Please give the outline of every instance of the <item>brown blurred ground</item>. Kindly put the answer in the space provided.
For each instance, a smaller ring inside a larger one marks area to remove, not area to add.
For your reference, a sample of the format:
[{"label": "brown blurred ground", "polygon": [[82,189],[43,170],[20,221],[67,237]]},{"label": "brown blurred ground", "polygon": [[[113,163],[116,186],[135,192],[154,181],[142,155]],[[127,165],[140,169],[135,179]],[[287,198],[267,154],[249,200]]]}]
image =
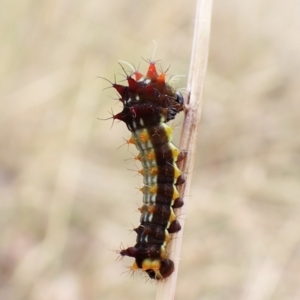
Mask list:
[{"label": "brown blurred ground", "polygon": [[[175,1],[117,1],[40,1],[26,0],[22,1],[2,1],[0,13],[1,36],[0,53],[0,190],[0,299],[11,300],[154,299],[155,286],[137,273],[133,278],[123,273],[133,260],[116,261],[115,249],[134,244],[135,234],[129,232],[140,218],[137,209],[142,197],[135,188],[141,185],[141,179],[128,169],[137,169],[133,160],[126,160],[136,154],[135,148],[119,147],[129,135],[123,123],[111,127],[111,121],[100,121],[96,118],[108,118],[111,107],[115,113],[120,109],[112,89],[103,90],[110,85],[95,76],[123,80],[117,60],[123,59],[145,70],[146,64],[142,58],[151,58],[154,38],[158,45],[155,58],[162,59],[163,68],[170,66],[169,74],[187,74],[190,54],[195,1]],[[192,191],[189,199],[184,236],[176,299],[247,299],[300,299],[300,167],[299,105],[300,45],[299,39],[300,17],[300,4],[299,0],[281,1],[240,1],[218,1],[214,4],[210,53],[204,96],[205,100]],[[177,87],[184,87],[187,79],[182,79]]]}]

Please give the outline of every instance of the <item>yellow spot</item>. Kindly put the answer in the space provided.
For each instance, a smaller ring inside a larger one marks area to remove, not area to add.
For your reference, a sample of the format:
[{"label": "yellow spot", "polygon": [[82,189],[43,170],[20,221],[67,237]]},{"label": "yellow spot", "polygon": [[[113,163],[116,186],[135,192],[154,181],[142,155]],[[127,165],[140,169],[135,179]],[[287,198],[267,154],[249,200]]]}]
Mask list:
[{"label": "yellow spot", "polygon": [[180,152],[180,151],[177,147],[173,146],[172,149],[172,154],[174,161],[176,161]]},{"label": "yellow spot", "polygon": [[154,186],[151,186],[149,190],[151,194],[156,194],[157,192],[157,185],[152,185]]},{"label": "yellow spot", "polygon": [[147,168],[139,170],[138,173],[139,173],[144,176],[149,176],[153,177],[157,175],[158,171],[158,168],[156,167],[150,167],[152,168]]},{"label": "yellow spot", "polygon": [[149,173],[152,177],[153,176],[157,175],[158,172],[158,168],[157,167],[153,167],[151,168],[150,169]]},{"label": "yellow spot", "polygon": [[175,220],[176,220],[176,216],[172,208],[171,210],[170,216],[169,219],[170,224],[171,223]]},{"label": "yellow spot", "polygon": [[165,245],[166,245],[170,242],[171,238],[169,233],[166,229],[165,232]]},{"label": "yellow spot", "polygon": [[140,187],[140,191],[144,194],[147,193],[156,194],[157,192],[157,185],[154,185],[150,186],[143,186],[141,189]]},{"label": "yellow spot", "polygon": [[167,124],[163,123],[164,125],[165,132],[168,137],[168,140],[171,141],[172,139],[172,135],[173,131],[172,127],[168,126]]},{"label": "yellow spot", "polygon": [[149,259],[145,259],[142,263],[142,269],[144,270],[151,269],[152,263],[153,262]]},{"label": "yellow spot", "polygon": [[142,263],[142,269],[145,270],[151,269],[154,270],[159,270],[161,264],[159,260],[157,260],[145,259]]},{"label": "yellow spot", "polygon": [[177,164],[173,164],[174,170],[174,176],[176,180],[182,173],[176,165]]},{"label": "yellow spot", "polygon": [[173,187],[173,194],[172,198],[173,200],[177,199],[180,195],[176,187],[174,185]]},{"label": "yellow spot", "polygon": [[146,142],[149,140],[149,135],[147,131],[145,130],[143,130],[141,134],[140,132],[139,139],[140,141],[145,143]]},{"label": "yellow spot", "polygon": [[151,150],[147,153],[146,157],[148,161],[151,161],[155,159],[155,154],[153,150]]},{"label": "yellow spot", "polygon": [[158,270],[160,268],[161,264],[159,260],[154,260],[152,263],[152,269],[154,270]]},{"label": "yellow spot", "polygon": [[167,256],[166,250],[164,246],[161,246],[160,251],[160,258],[164,260],[168,257]]}]

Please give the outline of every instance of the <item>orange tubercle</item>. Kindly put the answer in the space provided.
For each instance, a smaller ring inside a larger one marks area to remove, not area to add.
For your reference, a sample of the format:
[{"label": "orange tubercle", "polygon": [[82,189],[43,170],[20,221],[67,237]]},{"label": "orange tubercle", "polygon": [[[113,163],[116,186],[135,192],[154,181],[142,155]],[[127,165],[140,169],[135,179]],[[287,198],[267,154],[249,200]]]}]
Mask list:
[{"label": "orange tubercle", "polygon": [[158,76],[156,69],[155,64],[154,62],[150,62],[150,63],[147,73],[147,77],[151,79],[156,79]]},{"label": "orange tubercle", "polygon": [[165,84],[165,73],[163,73],[157,77],[157,81],[161,84]]}]

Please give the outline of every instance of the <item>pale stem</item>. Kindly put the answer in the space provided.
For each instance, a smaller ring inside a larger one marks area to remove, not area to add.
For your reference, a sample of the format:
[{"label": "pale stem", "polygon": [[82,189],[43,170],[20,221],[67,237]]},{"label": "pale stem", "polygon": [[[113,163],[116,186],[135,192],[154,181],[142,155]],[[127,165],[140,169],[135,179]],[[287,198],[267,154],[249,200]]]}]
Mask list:
[{"label": "pale stem", "polygon": [[198,0],[197,4],[194,29],[193,45],[187,89],[190,93],[190,97],[186,102],[186,111],[179,148],[188,152],[187,157],[179,166],[183,172],[187,177],[185,184],[178,189],[184,199],[185,205],[180,209],[176,210],[177,215],[183,216],[180,220],[182,228],[180,232],[173,235],[173,240],[169,243],[168,251],[171,255],[171,257],[175,264],[175,271],[167,280],[158,282],[156,300],[173,300],[175,296],[177,277],[184,224],[184,219],[186,218],[187,200],[189,196],[194,162],[197,134],[199,122],[201,117],[203,88],[207,65],[209,44],[212,3],[212,0]]}]

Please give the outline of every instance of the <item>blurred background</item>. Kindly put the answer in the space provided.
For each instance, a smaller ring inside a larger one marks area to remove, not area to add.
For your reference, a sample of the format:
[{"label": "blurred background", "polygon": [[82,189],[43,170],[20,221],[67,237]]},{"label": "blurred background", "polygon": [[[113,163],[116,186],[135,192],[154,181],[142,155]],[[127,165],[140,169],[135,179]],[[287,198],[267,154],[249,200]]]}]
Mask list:
[{"label": "blurred background", "polygon": [[[116,113],[121,110],[117,95],[108,82],[96,76],[122,82],[124,75],[117,61],[121,59],[130,62],[144,72],[148,66],[144,60],[152,57],[154,38],[158,45],[155,56],[164,70],[170,67],[168,75],[188,75],[196,1],[157,1],[61,0],[47,1],[26,0],[22,1],[2,1],[0,13],[0,145],[0,299],[17,300],[154,299],[157,286],[142,274],[127,274],[133,259],[117,260],[116,249],[134,245],[136,236],[131,230],[140,223],[138,209],[143,197],[137,190],[142,184],[142,178],[135,175],[138,165],[133,159],[137,152],[133,146],[122,146],[130,135],[124,124],[101,119],[110,118],[110,110]],[[300,65],[300,4],[298,0],[282,1],[275,0],[231,1],[214,2],[208,69],[205,85],[203,112],[199,135],[191,194],[187,202],[187,214],[179,217],[186,219],[176,299],[247,299],[300,299],[300,186],[299,85]],[[174,125],[179,136],[182,119],[178,118]],[[187,78],[183,77],[176,87],[185,88]]]}]

